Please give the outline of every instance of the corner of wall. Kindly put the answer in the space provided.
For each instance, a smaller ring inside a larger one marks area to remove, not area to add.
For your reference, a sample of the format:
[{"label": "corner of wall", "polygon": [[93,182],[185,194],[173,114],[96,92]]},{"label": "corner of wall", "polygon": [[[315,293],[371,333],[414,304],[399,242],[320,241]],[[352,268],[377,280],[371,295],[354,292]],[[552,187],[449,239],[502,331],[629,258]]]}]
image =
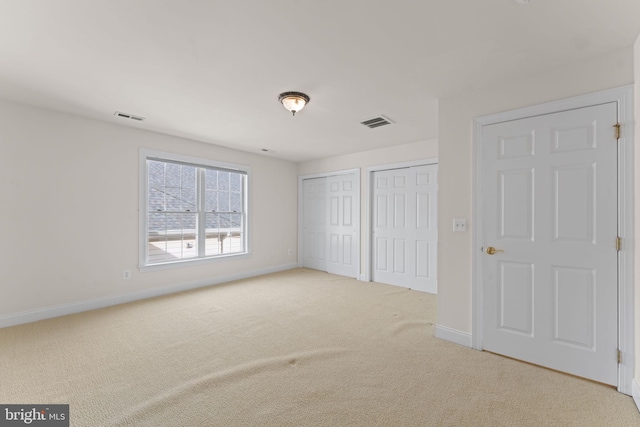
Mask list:
[{"label": "corner of wall", "polygon": [[636,405],[640,412],[640,384],[636,378],[633,382],[632,387],[632,396]]},{"label": "corner of wall", "polygon": [[[635,369],[633,387],[633,396],[640,410],[640,389],[639,385],[640,381],[640,283],[636,281],[635,290],[634,318],[635,356]],[[635,129],[635,141],[640,141],[640,35],[636,41],[634,47],[634,120],[636,124]],[[636,173],[640,170],[640,150],[636,149],[634,153],[634,206],[635,211],[634,215],[635,219],[635,241],[640,243],[640,227],[638,224],[638,219],[640,215],[640,174]],[[640,250],[636,250],[634,264],[635,278],[640,277]]]}]

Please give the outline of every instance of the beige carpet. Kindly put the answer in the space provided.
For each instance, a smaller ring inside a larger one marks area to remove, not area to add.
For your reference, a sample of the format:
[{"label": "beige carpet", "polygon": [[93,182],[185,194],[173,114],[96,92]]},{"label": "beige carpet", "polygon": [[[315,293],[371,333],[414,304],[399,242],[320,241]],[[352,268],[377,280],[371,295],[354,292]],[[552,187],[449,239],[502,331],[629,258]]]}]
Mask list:
[{"label": "beige carpet", "polygon": [[415,291],[335,276],[311,270],[299,269],[262,277],[0,330],[0,403],[70,403],[72,426],[563,426],[640,426],[640,415],[631,398],[601,385],[494,355],[469,349],[433,338],[436,297]]}]

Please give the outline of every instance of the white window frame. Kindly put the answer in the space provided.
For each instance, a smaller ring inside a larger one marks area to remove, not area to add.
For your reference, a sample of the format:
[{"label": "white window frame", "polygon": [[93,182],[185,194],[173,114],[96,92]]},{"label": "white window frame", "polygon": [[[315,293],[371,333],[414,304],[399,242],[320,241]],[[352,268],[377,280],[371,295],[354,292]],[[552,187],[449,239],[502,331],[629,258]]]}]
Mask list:
[{"label": "white window frame", "polygon": [[[247,166],[161,151],[144,148],[140,149],[139,162],[139,268],[141,272],[196,265],[246,257],[250,256],[249,227],[250,219],[249,197],[251,178],[251,169]],[[244,241],[244,252],[175,260],[149,264],[148,259],[148,175],[147,164],[148,160],[183,163],[210,168],[242,172],[246,175],[244,191],[244,229],[243,233]]]}]

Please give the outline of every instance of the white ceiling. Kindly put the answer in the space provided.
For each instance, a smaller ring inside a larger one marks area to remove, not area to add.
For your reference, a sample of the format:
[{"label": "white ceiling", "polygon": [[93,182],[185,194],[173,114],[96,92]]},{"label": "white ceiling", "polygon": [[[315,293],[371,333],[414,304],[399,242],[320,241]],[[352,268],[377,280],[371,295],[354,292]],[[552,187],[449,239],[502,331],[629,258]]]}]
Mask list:
[{"label": "white ceiling", "polygon": [[[437,138],[437,99],[474,89],[511,76],[524,75],[632,45],[640,31],[640,0],[535,0],[524,6],[513,0],[54,0],[1,0],[0,5],[0,98],[258,153],[264,148],[272,150],[264,155],[300,161]],[[290,90],[307,92],[312,101],[294,118],[276,101],[279,93]],[[381,113],[397,123],[372,130],[358,123]],[[112,116],[115,110],[147,118],[142,124]]]}]

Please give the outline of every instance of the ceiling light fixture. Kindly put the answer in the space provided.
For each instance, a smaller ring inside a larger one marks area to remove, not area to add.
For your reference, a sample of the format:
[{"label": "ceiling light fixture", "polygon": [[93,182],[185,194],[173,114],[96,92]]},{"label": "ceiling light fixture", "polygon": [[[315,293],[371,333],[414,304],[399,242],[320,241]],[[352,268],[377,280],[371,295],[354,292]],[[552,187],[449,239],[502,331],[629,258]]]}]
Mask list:
[{"label": "ceiling light fixture", "polygon": [[310,100],[309,96],[301,92],[289,91],[280,94],[278,99],[282,103],[284,107],[294,115],[305,107],[305,106]]}]

